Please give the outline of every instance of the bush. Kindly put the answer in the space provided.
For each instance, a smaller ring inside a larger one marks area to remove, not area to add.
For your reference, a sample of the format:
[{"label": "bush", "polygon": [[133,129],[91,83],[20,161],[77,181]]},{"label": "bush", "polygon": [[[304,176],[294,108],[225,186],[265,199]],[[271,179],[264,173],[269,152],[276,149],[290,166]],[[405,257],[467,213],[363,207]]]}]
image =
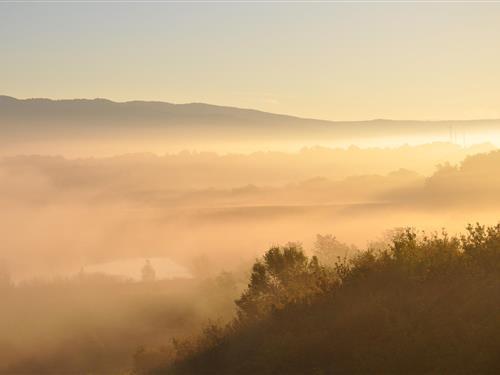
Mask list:
[{"label": "bush", "polygon": [[478,224],[468,227],[465,235],[458,237],[445,233],[428,235],[409,229],[398,232],[386,248],[362,252],[349,259],[338,258],[334,268],[325,268],[314,258],[308,258],[297,245],[273,248],[255,263],[248,288],[237,302],[239,316],[226,327],[213,328],[193,340],[184,342],[190,349],[181,356],[172,356],[168,363],[149,372],[181,374],[281,374],[386,373],[499,373],[500,322],[498,297],[500,293],[500,225],[487,228]]}]

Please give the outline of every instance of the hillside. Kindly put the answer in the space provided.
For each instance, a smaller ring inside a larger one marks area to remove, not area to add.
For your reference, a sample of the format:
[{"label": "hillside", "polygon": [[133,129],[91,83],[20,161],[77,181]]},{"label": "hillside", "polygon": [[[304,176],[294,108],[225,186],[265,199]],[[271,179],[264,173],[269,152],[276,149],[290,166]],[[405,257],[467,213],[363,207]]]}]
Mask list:
[{"label": "hillside", "polygon": [[[323,266],[316,257],[307,258],[298,244],[272,248],[253,265],[248,287],[237,301],[238,317],[225,327],[209,325],[201,335],[191,340],[175,341],[171,349],[157,351],[140,348],[135,356],[136,374],[368,374],[381,373],[404,374],[412,373],[495,374],[500,370],[498,355],[500,325],[498,317],[500,234],[500,224],[489,228],[479,225],[467,227],[467,233],[460,237],[419,233],[409,228],[396,233],[390,243],[358,253],[349,260],[339,258],[332,266]],[[333,253],[342,246],[334,240],[319,244],[319,254]]]},{"label": "hillside", "polygon": [[4,142],[34,140],[39,141],[57,139],[127,139],[139,136],[145,138],[170,140],[174,139],[232,139],[241,141],[250,140],[274,139],[279,141],[296,139],[307,140],[345,140],[355,144],[357,140],[366,138],[424,136],[436,136],[448,141],[451,135],[457,143],[461,143],[466,135],[473,138],[479,131],[500,132],[500,120],[446,121],[405,121],[387,120],[353,121],[349,122],[308,119],[264,112],[256,110],[212,105],[200,103],[176,104],[161,102],[134,101],[119,103],[104,99],[80,99],[68,100],[28,99],[22,100],[7,96],[0,96],[0,133]]}]

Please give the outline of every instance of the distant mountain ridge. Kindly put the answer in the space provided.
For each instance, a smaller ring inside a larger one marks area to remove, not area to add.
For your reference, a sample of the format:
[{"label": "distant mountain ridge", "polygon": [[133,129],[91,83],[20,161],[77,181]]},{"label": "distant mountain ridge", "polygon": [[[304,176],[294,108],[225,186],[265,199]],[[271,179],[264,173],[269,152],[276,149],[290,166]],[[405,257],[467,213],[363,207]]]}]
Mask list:
[{"label": "distant mountain ridge", "polygon": [[375,119],[356,121],[339,121],[308,118],[284,114],[278,114],[255,109],[208,104],[199,102],[185,103],[174,103],[159,101],[148,101],[138,100],[118,102],[103,98],[85,99],[58,99],[38,98],[18,99],[10,96],[0,95],[0,116],[11,114],[21,115],[20,110],[34,110],[47,113],[54,111],[62,112],[73,111],[76,115],[79,110],[83,112],[94,111],[101,113],[104,109],[110,112],[115,111],[136,112],[143,111],[153,113],[158,116],[185,115],[191,116],[198,115],[208,116],[217,115],[240,117],[246,116],[252,119],[258,119],[290,121],[311,122],[326,124],[363,123],[385,123],[389,122],[406,123],[442,123],[495,122],[499,123],[500,119],[447,120],[409,120]]},{"label": "distant mountain ridge", "polygon": [[8,145],[12,148],[17,143],[67,141],[105,140],[106,142],[126,139],[128,143],[137,139],[169,142],[176,145],[190,142],[204,148],[203,143],[264,141],[269,142],[309,142],[309,144],[331,140],[339,144],[361,144],[360,139],[397,138],[406,142],[413,137],[419,137],[427,142],[435,140],[442,141],[450,140],[460,144],[459,138],[472,136],[478,142],[488,142],[493,134],[500,140],[500,119],[461,121],[420,121],[404,120],[330,121],[304,118],[249,109],[200,103],[174,104],[165,102],[145,101],[116,102],[106,99],[71,99],[61,100],[43,99],[18,99],[8,96],[0,96],[0,145]]},{"label": "distant mountain ridge", "polygon": [[137,100],[124,102],[117,102],[102,98],[88,99],[69,99],[55,100],[43,98],[19,99],[13,97],[0,95],[0,119],[10,116],[22,116],[38,114],[52,115],[97,115],[124,114],[144,117],[148,119],[156,118],[158,120],[167,121],[175,117],[186,117],[191,120],[198,116],[215,116],[231,118],[237,118],[241,120],[290,121],[303,121],[328,124],[330,121],[302,118],[294,116],[270,113],[253,109],[223,106],[201,103],[191,103],[179,104],[157,101],[141,101]]}]

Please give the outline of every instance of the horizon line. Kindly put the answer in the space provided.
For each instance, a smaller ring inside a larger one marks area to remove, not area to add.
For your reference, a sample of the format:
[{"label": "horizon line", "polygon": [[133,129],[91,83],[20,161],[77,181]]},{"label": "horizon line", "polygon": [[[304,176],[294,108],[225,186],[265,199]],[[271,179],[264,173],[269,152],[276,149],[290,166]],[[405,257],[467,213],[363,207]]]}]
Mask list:
[{"label": "horizon line", "polygon": [[301,120],[344,123],[369,122],[387,121],[396,122],[463,122],[472,121],[476,122],[483,121],[500,121],[500,118],[480,118],[458,119],[404,119],[382,118],[376,118],[356,120],[336,120],[311,117],[305,117],[291,114],[271,112],[255,108],[243,107],[209,103],[200,101],[186,102],[182,103],[162,100],[146,100],[142,99],[124,100],[116,100],[102,97],[86,98],[79,97],[69,98],[32,97],[26,97],[22,98],[4,94],[0,94],[0,98],[7,98],[19,101],[44,100],[53,102],[72,101],[104,101],[116,104],[143,103],[150,103],[165,104],[177,106],[190,105],[205,105],[215,107],[232,109],[257,112],[264,114],[279,116],[283,116]]}]

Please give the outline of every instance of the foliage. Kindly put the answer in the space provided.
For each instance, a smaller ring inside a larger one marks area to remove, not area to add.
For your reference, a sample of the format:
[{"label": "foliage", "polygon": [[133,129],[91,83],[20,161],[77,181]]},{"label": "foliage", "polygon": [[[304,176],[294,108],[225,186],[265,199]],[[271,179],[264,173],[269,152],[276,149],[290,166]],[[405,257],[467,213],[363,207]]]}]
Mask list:
[{"label": "foliage", "polygon": [[500,321],[498,296],[500,292],[500,226],[486,227],[478,225],[468,227],[464,236],[450,236],[446,232],[427,234],[408,229],[397,232],[387,248],[362,252],[348,259],[338,258],[332,272],[322,267],[315,258],[308,258],[298,246],[273,247],[254,265],[248,288],[237,302],[240,314],[232,323],[224,327],[213,326],[196,338],[177,345],[178,349],[165,357],[163,364],[152,369],[136,366],[137,373],[210,374],[286,374],[382,373],[499,373]]},{"label": "foliage", "polygon": [[334,236],[330,234],[323,235],[317,234],[315,242],[313,248],[314,253],[317,257],[321,263],[327,266],[331,266],[335,264],[338,257],[346,257],[358,251],[354,246],[346,244],[341,242]]},{"label": "foliage", "polygon": [[310,259],[305,256],[299,244],[290,243],[283,247],[272,247],[264,256],[262,260],[258,260],[253,266],[248,287],[236,302],[240,319],[253,319],[264,316],[272,310],[279,309],[287,304],[300,301],[304,301],[325,292],[330,285],[329,280],[329,273],[327,269],[321,266],[315,256]]}]

